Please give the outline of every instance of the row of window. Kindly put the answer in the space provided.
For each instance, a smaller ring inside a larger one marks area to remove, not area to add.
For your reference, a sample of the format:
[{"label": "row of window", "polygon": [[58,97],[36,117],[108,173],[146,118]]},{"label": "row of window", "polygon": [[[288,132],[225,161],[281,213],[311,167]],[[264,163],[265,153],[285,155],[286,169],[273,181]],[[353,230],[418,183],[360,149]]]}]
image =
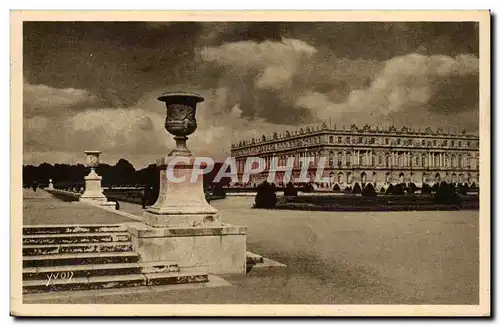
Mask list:
[{"label": "row of window", "polygon": [[[330,156],[325,163],[330,167],[372,166],[385,167],[426,167],[471,168],[475,169],[478,165],[477,158],[459,155],[455,156],[429,156],[425,155],[419,156],[403,156],[403,155],[391,157],[391,156],[370,156],[342,155]],[[278,157],[277,161],[277,165],[281,167],[287,164],[288,157]],[[312,157],[310,164],[314,166],[320,164],[320,156]],[[272,157],[263,158],[266,169],[271,167]],[[301,161],[297,156],[294,162],[294,166],[302,167],[305,161]],[[237,167],[240,171],[244,169],[245,160],[237,161]],[[259,163],[255,162],[252,168],[256,168]]]},{"label": "row of window", "polygon": [[[388,138],[384,138],[383,145],[402,145],[409,146],[413,145],[418,146],[438,146],[438,143],[437,139],[431,140],[423,140],[409,138],[403,139],[399,138],[393,139]],[[361,137],[356,138],[354,137],[346,136],[345,139],[346,144],[376,144],[376,138],[374,137],[369,138]],[[443,140],[439,142],[441,146],[461,147],[465,145],[469,147],[473,146],[471,141],[462,142],[461,140],[456,141],[454,140],[447,141],[449,140]],[[338,135],[336,143],[341,144],[343,143],[343,137]],[[335,137],[330,135],[329,140],[330,143],[334,143]]]},{"label": "row of window", "polygon": [[[329,144],[354,144],[383,145],[406,146],[438,147],[436,146],[449,147],[447,146],[462,148],[464,147],[471,148],[480,144],[476,141],[448,140],[439,140],[435,139],[431,140],[406,138],[386,138],[380,139],[377,143],[377,138],[373,137],[369,138],[365,137],[337,136],[329,136]],[[320,136],[316,136],[300,140],[294,140],[286,142],[266,145],[256,148],[251,148],[239,150],[235,152],[238,156],[257,154],[263,152],[268,152],[292,148],[312,146],[321,144],[321,140]]]}]

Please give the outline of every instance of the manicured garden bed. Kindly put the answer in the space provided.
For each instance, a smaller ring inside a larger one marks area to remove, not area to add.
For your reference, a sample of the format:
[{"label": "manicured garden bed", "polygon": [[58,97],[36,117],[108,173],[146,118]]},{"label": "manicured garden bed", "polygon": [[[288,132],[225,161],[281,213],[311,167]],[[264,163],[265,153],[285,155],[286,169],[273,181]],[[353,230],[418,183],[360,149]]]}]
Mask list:
[{"label": "manicured garden bed", "polygon": [[416,211],[453,210],[468,209],[475,210],[479,209],[479,198],[476,196],[460,196],[460,204],[442,204],[436,203],[433,196],[427,195],[404,195],[400,196],[392,195],[385,195],[374,197],[366,197],[353,195],[337,196],[319,196],[309,195],[303,196],[279,197],[274,209],[286,210],[327,211]]}]

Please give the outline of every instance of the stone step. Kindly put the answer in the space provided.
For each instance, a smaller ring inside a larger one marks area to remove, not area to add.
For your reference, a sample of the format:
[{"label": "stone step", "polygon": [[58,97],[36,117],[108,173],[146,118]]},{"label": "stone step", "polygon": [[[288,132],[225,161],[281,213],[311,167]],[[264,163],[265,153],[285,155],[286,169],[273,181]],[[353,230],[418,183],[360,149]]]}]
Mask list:
[{"label": "stone step", "polygon": [[70,277],[76,278],[83,277],[106,276],[136,274],[170,273],[181,271],[177,263],[171,262],[163,262],[138,263],[97,264],[84,265],[62,266],[36,267],[23,268],[23,280],[40,280],[57,279],[61,278],[66,279]]},{"label": "stone step", "polygon": [[42,255],[34,256],[23,256],[23,268],[30,267],[66,266],[86,264],[103,264],[126,263],[133,263],[138,261],[139,255],[134,252],[114,252],[110,253],[87,253],[65,254]]},{"label": "stone step", "polygon": [[163,273],[180,272],[180,268],[178,264],[176,262],[164,261],[159,261],[155,262],[139,262],[140,270],[141,268],[141,273],[146,274]]},{"label": "stone step", "polygon": [[45,280],[29,280],[23,281],[23,292],[24,294],[60,291],[69,291],[90,290],[118,288],[146,286],[163,285],[169,285],[208,282],[208,274],[175,272],[175,273],[132,274],[128,275],[102,276],[84,277],[66,277],[65,279]]},{"label": "stone step", "polygon": [[91,264],[81,265],[59,266],[37,267],[33,267],[23,268],[23,280],[45,280],[57,278],[69,278],[70,276],[74,278],[98,276],[111,276],[116,275],[137,274],[141,273],[141,269],[139,263],[118,263],[114,264]]},{"label": "stone step", "polygon": [[60,254],[69,253],[79,253],[102,252],[122,252],[133,251],[133,244],[130,242],[105,242],[101,243],[86,243],[64,244],[56,244],[34,245],[23,245],[23,256],[44,255]]},{"label": "stone step", "polygon": [[126,232],[128,228],[124,225],[116,224],[93,224],[71,225],[32,225],[23,227],[23,235],[50,234],[62,234],[97,233],[125,232]]},{"label": "stone step", "polygon": [[255,264],[262,263],[264,262],[264,258],[261,256],[257,254],[247,251],[246,254],[246,258],[247,264]]},{"label": "stone step", "polygon": [[208,273],[200,273],[178,272],[174,272],[172,273],[160,273],[144,274],[146,281],[146,286],[165,285],[183,284],[194,283],[201,283],[208,282]]},{"label": "stone step", "polygon": [[47,234],[25,235],[23,237],[23,245],[31,245],[54,244],[64,244],[87,243],[112,242],[127,242],[131,241],[131,235],[127,232],[115,232],[117,233],[101,232],[103,233],[61,234]]}]

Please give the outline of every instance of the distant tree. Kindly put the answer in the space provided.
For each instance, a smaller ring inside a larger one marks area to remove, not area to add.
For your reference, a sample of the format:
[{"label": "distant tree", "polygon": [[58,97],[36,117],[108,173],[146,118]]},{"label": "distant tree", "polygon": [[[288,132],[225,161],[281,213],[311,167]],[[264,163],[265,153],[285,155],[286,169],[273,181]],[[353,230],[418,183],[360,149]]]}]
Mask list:
[{"label": "distant tree", "polygon": [[348,186],[344,188],[344,193],[351,193],[352,192],[352,188],[349,186]]},{"label": "distant tree", "polygon": [[391,184],[389,184],[385,193],[389,195],[392,195],[394,191],[394,186]]},{"label": "distant tree", "polygon": [[384,187],[381,187],[380,192],[381,193],[383,194],[387,192],[386,191]]},{"label": "distant tree", "polygon": [[114,182],[112,184],[125,185],[135,183],[135,173],[136,171],[133,165],[128,161],[126,159],[120,158],[113,168],[113,174],[112,178]]}]

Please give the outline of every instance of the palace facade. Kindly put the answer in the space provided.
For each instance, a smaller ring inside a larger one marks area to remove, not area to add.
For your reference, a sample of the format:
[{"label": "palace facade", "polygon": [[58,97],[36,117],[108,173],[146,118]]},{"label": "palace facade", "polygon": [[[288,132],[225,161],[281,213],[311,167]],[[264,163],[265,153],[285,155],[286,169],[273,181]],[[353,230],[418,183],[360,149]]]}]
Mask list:
[{"label": "palace facade", "polygon": [[[416,130],[405,127],[400,129],[365,126],[360,128],[353,124],[350,128],[339,129],[328,127],[325,123],[321,126],[302,128],[297,130],[249,140],[243,140],[231,146],[231,156],[236,159],[238,176],[241,181],[247,157],[262,157],[266,163],[266,168],[262,173],[250,176],[250,181],[243,186],[254,186],[266,180],[273,156],[278,160],[278,166],[285,167],[288,158],[294,157],[292,181],[297,180],[301,170],[301,157],[313,157],[308,169],[309,179],[314,180],[320,157],[327,157],[323,175],[330,181],[315,185],[321,188],[331,188],[337,184],[341,189],[358,183],[372,183],[378,190],[391,184],[412,182],[419,186],[425,183],[430,185],[440,181],[474,184],[479,185],[479,137],[465,132],[457,133],[446,132],[441,129],[435,130],[428,128],[424,130]],[[281,184],[283,180],[283,172],[278,172],[275,183]]]}]

